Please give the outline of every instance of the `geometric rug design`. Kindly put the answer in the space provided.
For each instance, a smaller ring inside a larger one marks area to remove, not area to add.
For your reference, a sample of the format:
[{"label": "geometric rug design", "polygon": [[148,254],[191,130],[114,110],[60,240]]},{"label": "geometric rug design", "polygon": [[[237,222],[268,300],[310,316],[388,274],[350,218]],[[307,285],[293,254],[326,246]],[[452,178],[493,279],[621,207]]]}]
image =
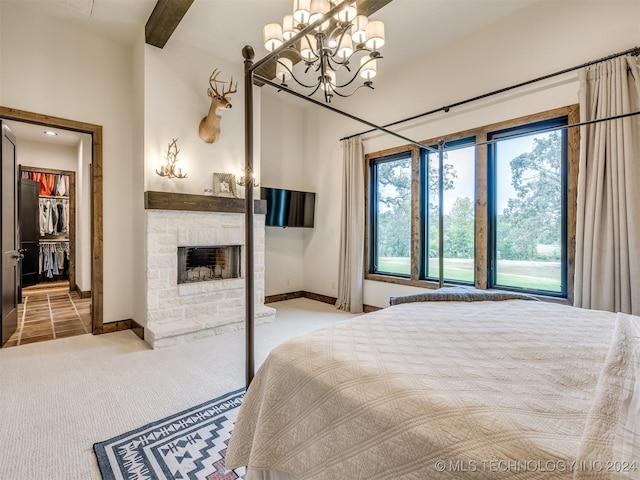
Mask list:
[{"label": "geometric rug design", "polygon": [[232,429],[246,389],[242,388],[184,411],[105,441],[93,445],[103,480],[175,480],[179,479],[200,480],[224,480],[243,479],[245,472],[244,467],[231,471],[224,470],[224,460]]}]

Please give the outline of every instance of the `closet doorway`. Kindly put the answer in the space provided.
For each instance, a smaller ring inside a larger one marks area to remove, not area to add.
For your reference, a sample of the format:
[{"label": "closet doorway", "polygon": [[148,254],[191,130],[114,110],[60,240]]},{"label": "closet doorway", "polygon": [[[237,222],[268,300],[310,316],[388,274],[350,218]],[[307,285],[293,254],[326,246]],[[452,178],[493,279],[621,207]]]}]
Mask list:
[{"label": "closet doorway", "polygon": [[[17,130],[17,161],[20,165],[18,182],[25,185],[23,192],[34,191],[38,182],[38,200],[31,199],[31,210],[37,203],[38,221],[33,223],[33,216],[22,211],[19,221],[20,225],[30,219],[31,225],[23,232],[21,249],[26,259],[31,241],[31,264],[24,264],[20,296],[27,301],[21,304],[23,314],[31,308],[38,312],[43,319],[48,313],[53,321],[53,311],[62,311],[61,326],[57,333],[53,332],[53,339],[80,333],[103,333],[102,250],[102,127],[85,123],[0,107],[0,117]],[[77,167],[66,168],[59,165],[45,166],[47,162],[30,163],[29,156],[21,156],[20,143],[23,127],[29,127],[42,136],[46,130],[58,131],[61,137],[74,135],[83,137],[83,143],[75,146],[79,157],[85,157],[84,168],[81,161]],[[54,218],[48,216],[44,232],[40,227],[40,201],[48,202],[47,212],[56,214],[54,227]],[[71,317],[82,320],[74,327],[70,326]],[[35,230],[37,240],[29,239],[29,230]],[[16,200],[21,206],[24,202]],[[26,340],[19,344],[30,343]]]},{"label": "closet doorway", "polygon": [[[76,172],[71,170],[52,169],[39,166],[27,166],[20,164],[19,169],[20,177],[19,198],[19,208],[20,248],[24,256],[21,263],[20,301],[23,293],[36,290],[30,287],[36,287],[40,290],[46,289],[47,285],[54,285],[58,288],[65,283],[73,290],[78,290],[75,271],[76,261],[76,197],[75,192]],[[88,298],[91,291],[80,291],[80,297]]]}]

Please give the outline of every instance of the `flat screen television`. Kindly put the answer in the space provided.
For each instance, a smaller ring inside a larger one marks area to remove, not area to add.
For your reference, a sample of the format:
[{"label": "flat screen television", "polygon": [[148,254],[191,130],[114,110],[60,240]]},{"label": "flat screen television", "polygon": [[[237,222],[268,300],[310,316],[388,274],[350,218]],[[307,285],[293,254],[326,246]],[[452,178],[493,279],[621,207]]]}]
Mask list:
[{"label": "flat screen television", "polygon": [[266,226],[288,227],[298,227],[313,228],[314,224],[315,200],[315,193],[276,188],[268,187],[261,187],[261,198],[267,201],[267,207],[265,223]]}]

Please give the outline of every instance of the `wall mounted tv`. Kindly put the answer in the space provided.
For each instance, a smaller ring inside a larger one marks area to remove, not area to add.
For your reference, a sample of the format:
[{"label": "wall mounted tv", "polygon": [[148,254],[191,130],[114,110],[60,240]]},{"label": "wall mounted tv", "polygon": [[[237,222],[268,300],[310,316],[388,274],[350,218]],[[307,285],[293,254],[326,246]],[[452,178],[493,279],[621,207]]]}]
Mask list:
[{"label": "wall mounted tv", "polygon": [[299,191],[268,187],[261,187],[261,199],[267,200],[267,209],[265,221],[265,226],[290,227],[301,227],[312,228],[314,224],[315,198],[315,193]]}]

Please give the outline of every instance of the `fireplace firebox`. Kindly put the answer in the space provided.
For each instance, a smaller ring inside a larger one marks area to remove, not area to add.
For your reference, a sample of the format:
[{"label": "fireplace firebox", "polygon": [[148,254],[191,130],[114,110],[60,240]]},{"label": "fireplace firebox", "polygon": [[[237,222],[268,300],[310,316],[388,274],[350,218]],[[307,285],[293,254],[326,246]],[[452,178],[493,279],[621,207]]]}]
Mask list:
[{"label": "fireplace firebox", "polygon": [[241,252],[240,245],[230,245],[228,246],[194,246],[178,247],[178,284],[229,279],[241,277]]}]

